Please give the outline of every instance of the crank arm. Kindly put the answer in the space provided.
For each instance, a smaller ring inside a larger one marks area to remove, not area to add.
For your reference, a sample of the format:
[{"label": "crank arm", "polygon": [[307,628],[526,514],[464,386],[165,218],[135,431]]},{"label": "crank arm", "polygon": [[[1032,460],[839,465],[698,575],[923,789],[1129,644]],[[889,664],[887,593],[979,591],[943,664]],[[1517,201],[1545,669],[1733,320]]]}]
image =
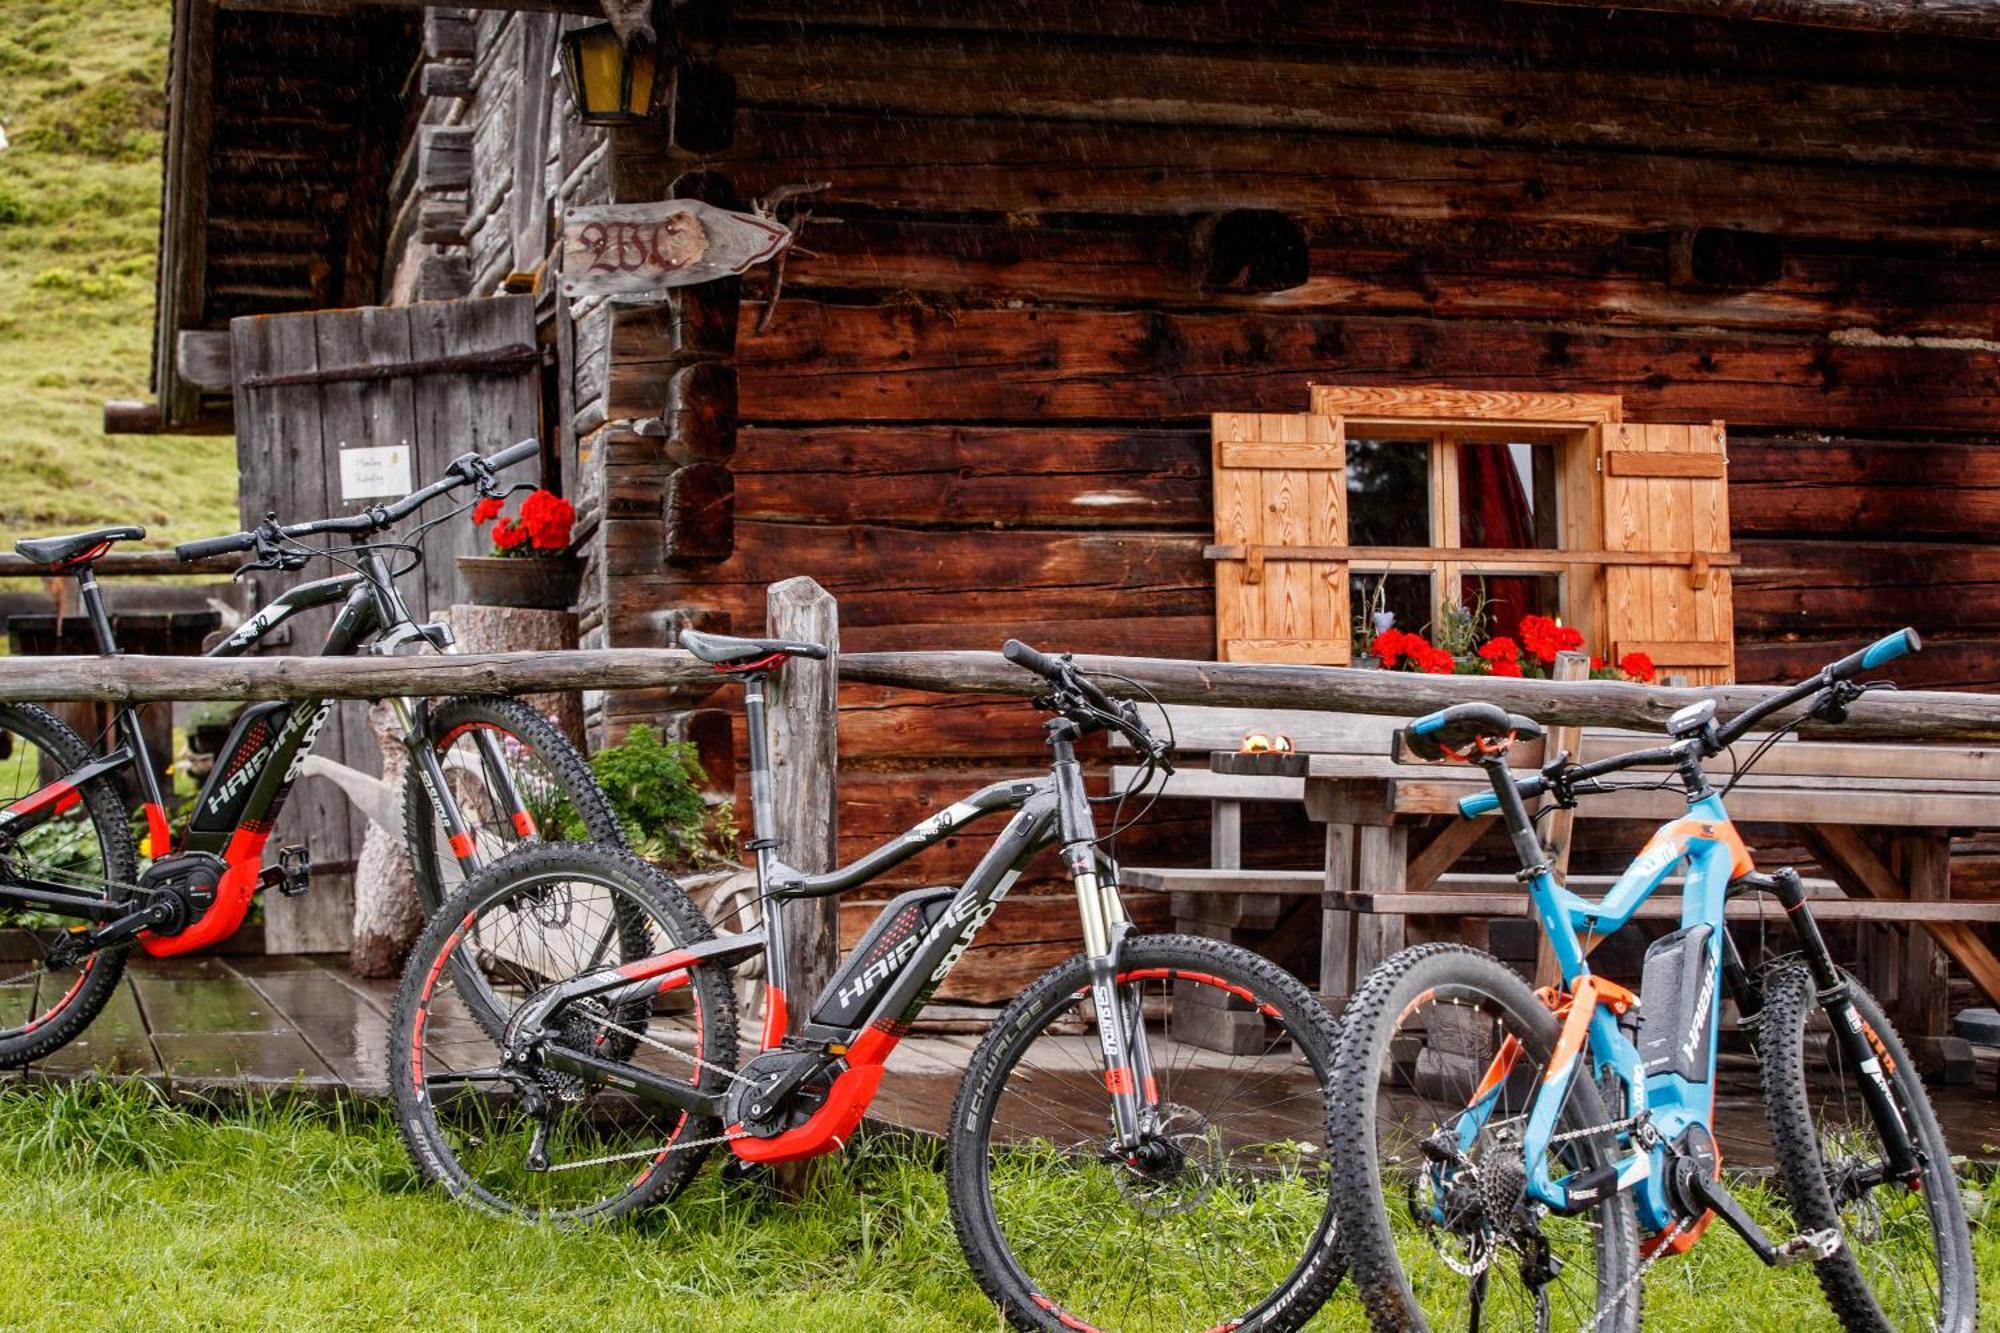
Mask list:
[{"label": "crank arm", "polygon": [[723,1110],[723,1098],[718,1094],[705,1092],[684,1080],[658,1074],[626,1063],[608,1060],[551,1043],[543,1043],[537,1052],[541,1063],[550,1068],[574,1075],[594,1085],[611,1087],[636,1094],[646,1100],[672,1106],[702,1117],[719,1117]]}]

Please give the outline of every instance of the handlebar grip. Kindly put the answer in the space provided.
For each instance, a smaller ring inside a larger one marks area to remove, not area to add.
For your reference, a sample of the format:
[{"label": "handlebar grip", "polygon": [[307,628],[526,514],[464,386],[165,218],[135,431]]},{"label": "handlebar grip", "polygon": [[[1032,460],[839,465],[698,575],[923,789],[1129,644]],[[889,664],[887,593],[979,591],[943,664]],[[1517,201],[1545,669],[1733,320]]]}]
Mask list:
[{"label": "handlebar grip", "polygon": [[530,438],[521,441],[491,456],[485,460],[488,467],[497,471],[510,467],[539,455],[541,445],[538,439]]},{"label": "handlebar grip", "polygon": [[1054,659],[1019,640],[1010,638],[1003,644],[1002,655],[1007,660],[1052,680],[1059,672],[1059,665]]},{"label": "handlebar grip", "polygon": [[177,545],[175,551],[176,557],[186,563],[214,556],[254,550],[256,542],[255,535],[247,531],[224,536],[197,540]]},{"label": "handlebar grip", "polygon": [[1461,798],[1457,803],[1461,816],[1468,819],[1481,817],[1494,812],[1499,808],[1499,796],[1490,790]]},{"label": "handlebar grip", "polygon": [[1914,630],[1906,628],[1881,638],[1867,647],[1829,665],[1822,673],[1827,680],[1845,679],[1861,671],[1872,669],[1911,652],[1919,651],[1922,643]]},{"label": "handlebar grip", "polygon": [[1905,628],[1879,640],[1864,650],[1860,664],[1861,669],[1871,669],[1906,654],[1921,651],[1921,640],[1913,628]]}]

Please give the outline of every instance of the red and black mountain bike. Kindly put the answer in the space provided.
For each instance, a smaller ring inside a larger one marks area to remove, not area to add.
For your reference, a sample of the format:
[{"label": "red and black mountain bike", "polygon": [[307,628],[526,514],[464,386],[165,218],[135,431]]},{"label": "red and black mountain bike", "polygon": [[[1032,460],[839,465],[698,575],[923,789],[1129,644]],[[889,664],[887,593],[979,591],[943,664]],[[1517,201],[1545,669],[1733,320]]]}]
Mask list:
[{"label": "red and black mountain bike", "polygon": [[[303,893],[310,873],[309,849],[286,846],[265,866],[268,836],[332,705],[331,700],[257,702],[243,709],[176,838],[159,774],[132,706],[117,711],[115,748],[95,749],[53,713],[35,705],[0,705],[0,923],[28,927],[41,956],[0,965],[0,1067],[15,1067],[43,1057],[79,1035],[106,1002],[134,944],[154,955],[178,955],[224,940],[241,925],[259,889]],[[619,842],[616,819],[580,754],[550,722],[516,699],[394,700],[411,763],[403,803],[409,850],[426,911],[494,855],[541,832]],[[485,459],[469,453],[452,462],[441,480],[400,500],[355,514],[284,526],[269,518],[255,530],[185,544],[175,549],[183,561],[243,551],[254,556],[242,569],[297,570],[316,557],[347,566],[341,574],[293,586],[218,642],[210,656],[238,656],[291,617],[314,607],[337,606],[322,654],[392,653],[406,645],[443,652],[452,642],[446,626],[417,622],[395,584],[421,562],[421,535],[457,509],[393,542],[375,536],[460,486],[495,497],[507,491],[494,474],[538,453],[532,439]],[[74,580],[101,654],[119,653],[93,563],[117,542],[144,537],[143,527],[123,526],[17,542],[17,553]],[[142,819],[151,860],[141,872],[133,825]],[[346,547],[314,547],[307,539],[332,534],[353,539]],[[135,813],[119,778],[128,774],[140,798]]]},{"label": "red and black mountain bike", "polygon": [[[1075,750],[1079,738],[1109,728],[1130,737],[1151,770],[1170,754],[1130,703],[1114,700],[1070,662],[1010,641],[1006,657],[1044,678],[1049,769],[975,791],[845,866],[810,874],[788,865],[772,830],[771,760],[764,735],[764,679],[790,656],[825,657],[818,645],[682,633],[682,647],[744,682],[757,875],[769,922],[787,901],[852,890],[986,817],[1007,818],[963,884],[911,890],[891,899],[820,994],[796,994],[780,930],[718,936],[675,882],[623,852],[554,843],[514,853],[470,881],[433,916],[406,970],[389,1044],[399,1125],[422,1172],[454,1194],[488,1211],[580,1220],[617,1216],[671,1197],[719,1143],[741,1164],[789,1161],[839,1150],[879,1094],[943,1112],[952,1216],[974,1276],[1012,1322],[1045,1329],[1294,1329],[1312,1317],[1343,1272],[1333,1240],[1326,1147],[1334,1021],[1297,978],[1242,948],[1210,939],[1137,933],[1120,900],[1117,866],[1097,825]],[[904,1070],[890,1061],[920,1011],[1041,849],[1057,848],[1079,912],[1084,950],[1025,986],[975,1049],[912,1046]],[[731,966],[761,956],[766,969],[763,1032],[756,1052],[739,1062]]]}]

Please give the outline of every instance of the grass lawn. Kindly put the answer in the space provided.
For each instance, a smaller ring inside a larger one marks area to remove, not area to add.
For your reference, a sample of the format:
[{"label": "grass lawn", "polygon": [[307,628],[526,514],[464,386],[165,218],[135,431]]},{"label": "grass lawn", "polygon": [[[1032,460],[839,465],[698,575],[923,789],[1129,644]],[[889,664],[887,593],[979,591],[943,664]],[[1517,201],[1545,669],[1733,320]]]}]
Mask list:
[{"label": "grass lawn", "polygon": [[0,152],[0,461],[0,540],[113,522],[141,522],[156,545],[236,528],[235,444],[229,438],[105,437],[100,412],[106,398],[148,398],[165,76],[171,12],[170,0],[5,0],[0,5],[0,121],[12,146]]},{"label": "grass lawn", "polygon": [[[85,1088],[0,1094],[0,1309],[5,1328],[133,1327],[739,1328],[829,1330],[994,1328],[996,1319],[966,1271],[951,1230],[941,1176],[890,1141],[875,1139],[829,1165],[813,1198],[792,1206],[726,1187],[712,1166],[676,1204],[637,1224],[577,1234],[479,1217],[419,1186],[388,1120],[372,1112],[269,1103],[208,1118],[160,1103],[142,1089]],[[1765,1272],[1731,1235],[1715,1232],[1687,1258],[1660,1263],[1647,1278],[1647,1330],[1815,1330],[1835,1327],[1809,1271]],[[2000,1209],[1983,1208],[1977,1241],[1988,1298],[2000,1274]],[[1344,1286],[1313,1327],[1364,1329],[1360,1309]]]}]

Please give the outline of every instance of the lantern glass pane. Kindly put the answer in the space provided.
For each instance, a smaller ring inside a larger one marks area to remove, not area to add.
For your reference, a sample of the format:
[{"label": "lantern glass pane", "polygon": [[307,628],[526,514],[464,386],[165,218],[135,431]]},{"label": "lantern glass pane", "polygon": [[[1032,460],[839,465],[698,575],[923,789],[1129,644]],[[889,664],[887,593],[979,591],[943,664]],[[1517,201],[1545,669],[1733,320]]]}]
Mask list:
[{"label": "lantern glass pane", "polygon": [[579,43],[578,57],[579,71],[586,112],[596,114],[622,110],[623,88],[623,52],[616,36],[607,29],[600,35],[595,35]]},{"label": "lantern glass pane", "polygon": [[644,115],[650,110],[653,100],[653,89],[656,67],[656,54],[652,49],[636,50],[631,54],[632,66],[632,77],[630,101],[625,110],[634,115]]}]

